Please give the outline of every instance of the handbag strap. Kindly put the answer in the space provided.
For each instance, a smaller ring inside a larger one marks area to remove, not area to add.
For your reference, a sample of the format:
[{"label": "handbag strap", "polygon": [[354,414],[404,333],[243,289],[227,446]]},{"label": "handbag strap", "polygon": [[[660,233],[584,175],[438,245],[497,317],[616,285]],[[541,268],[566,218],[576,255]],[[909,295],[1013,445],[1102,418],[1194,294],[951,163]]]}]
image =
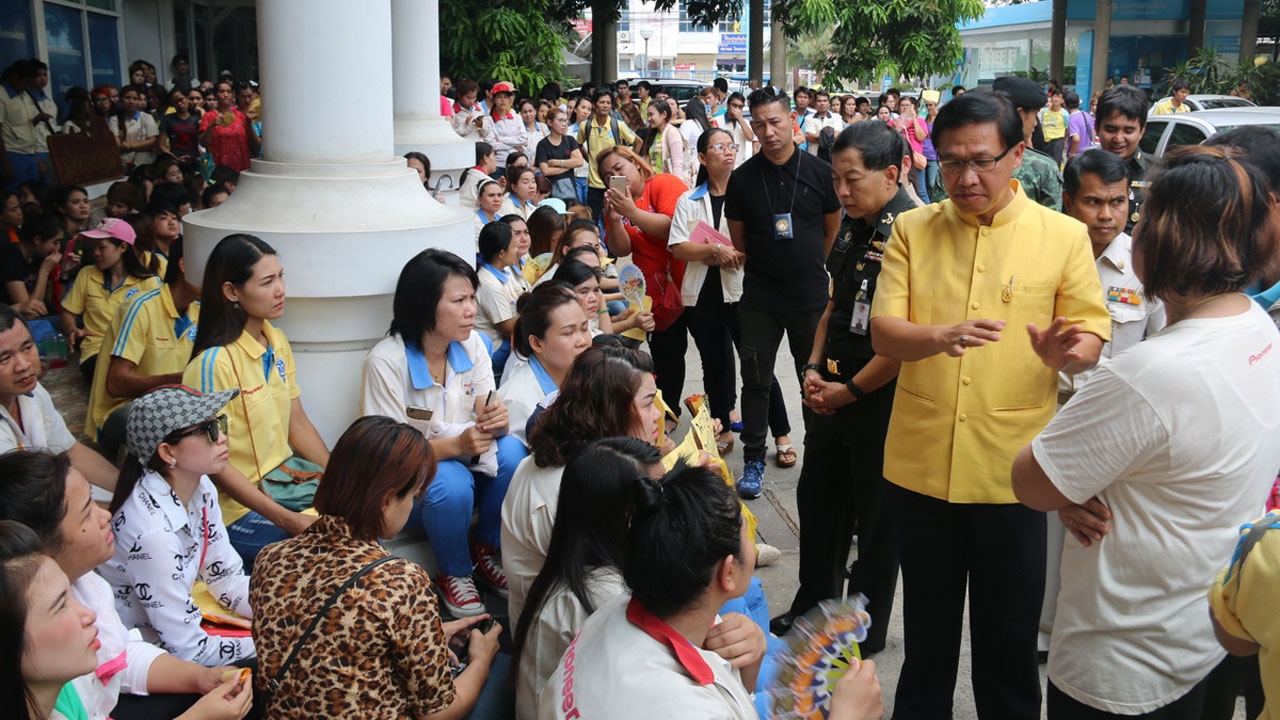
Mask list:
[{"label": "handbag strap", "polygon": [[328,598],[296,643],[289,655],[278,671],[267,682],[268,696],[278,691],[288,671],[291,667],[298,654],[320,622],[337,600],[361,578],[370,571],[382,564],[391,560],[398,559],[393,555],[387,555],[366,565],[345,582],[332,594]]}]

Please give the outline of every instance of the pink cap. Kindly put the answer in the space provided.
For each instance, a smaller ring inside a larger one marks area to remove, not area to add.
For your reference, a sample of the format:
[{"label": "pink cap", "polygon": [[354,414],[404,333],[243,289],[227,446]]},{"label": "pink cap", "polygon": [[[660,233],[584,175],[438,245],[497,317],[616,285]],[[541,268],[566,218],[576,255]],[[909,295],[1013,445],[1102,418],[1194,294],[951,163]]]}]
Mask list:
[{"label": "pink cap", "polygon": [[504,81],[499,81],[492,86],[491,93],[495,95],[501,93],[509,93],[514,94],[515,90],[511,83]]},{"label": "pink cap", "polygon": [[97,229],[83,232],[83,236],[96,239],[113,239],[121,241],[131,246],[136,243],[136,233],[130,224],[124,220],[116,218],[107,218],[102,221]]}]

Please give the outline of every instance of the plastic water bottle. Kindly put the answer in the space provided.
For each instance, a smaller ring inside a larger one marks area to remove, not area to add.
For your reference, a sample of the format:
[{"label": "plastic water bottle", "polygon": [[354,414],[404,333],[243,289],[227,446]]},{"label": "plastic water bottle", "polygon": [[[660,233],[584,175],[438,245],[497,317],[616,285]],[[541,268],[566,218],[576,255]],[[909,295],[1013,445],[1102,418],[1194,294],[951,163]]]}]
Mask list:
[{"label": "plastic water bottle", "polygon": [[49,346],[48,356],[50,369],[55,369],[65,367],[67,363],[69,352],[67,339],[65,335],[58,333],[51,338],[48,342]]}]

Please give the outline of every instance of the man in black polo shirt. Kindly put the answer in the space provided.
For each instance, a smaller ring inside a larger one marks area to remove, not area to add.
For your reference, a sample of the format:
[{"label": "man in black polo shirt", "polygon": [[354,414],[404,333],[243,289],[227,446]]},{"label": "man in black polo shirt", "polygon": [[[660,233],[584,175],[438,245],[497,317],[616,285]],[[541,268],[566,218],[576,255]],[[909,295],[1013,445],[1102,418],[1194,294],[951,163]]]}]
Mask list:
[{"label": "man in black polo shirt", "polygon": [[771,87],[753,92],[748,99],[752,129],[760,143],[760,151],[734,171],[728,183],[724,210],[735,249],[746,254],[743,294],[739,306],[742,340],[740,351],[743,381],[742,399],[744,471],[736,486],[743,498],[755,498],[762,494],[769,395],[777,350],[785,331],[799,375],[799,366],[809,358],[814,336],[828,299],[828,280],[824,265],[840,223],[840,203],[834,191],[830,164],[798,149],[791,138],[795,119],[786,93]]}]

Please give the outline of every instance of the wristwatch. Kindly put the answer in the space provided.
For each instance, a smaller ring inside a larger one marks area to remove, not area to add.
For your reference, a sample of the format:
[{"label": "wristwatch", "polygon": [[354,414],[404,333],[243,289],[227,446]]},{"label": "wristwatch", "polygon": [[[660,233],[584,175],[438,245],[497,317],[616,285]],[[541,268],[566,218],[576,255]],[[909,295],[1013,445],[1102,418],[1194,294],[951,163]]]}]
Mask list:
[{"label": "wristwatch", "polygon": [[801,376],[803,377],[804,373],[810,370],[814,370],[822,374],[824,368],[822,365],[815,363],[810,363],[802,366]]},{"label": "wristwatch", "polygon": [[857,401],[864,400],[865,394],[856,384],[853,379],[850,379],[845,386]]}]

